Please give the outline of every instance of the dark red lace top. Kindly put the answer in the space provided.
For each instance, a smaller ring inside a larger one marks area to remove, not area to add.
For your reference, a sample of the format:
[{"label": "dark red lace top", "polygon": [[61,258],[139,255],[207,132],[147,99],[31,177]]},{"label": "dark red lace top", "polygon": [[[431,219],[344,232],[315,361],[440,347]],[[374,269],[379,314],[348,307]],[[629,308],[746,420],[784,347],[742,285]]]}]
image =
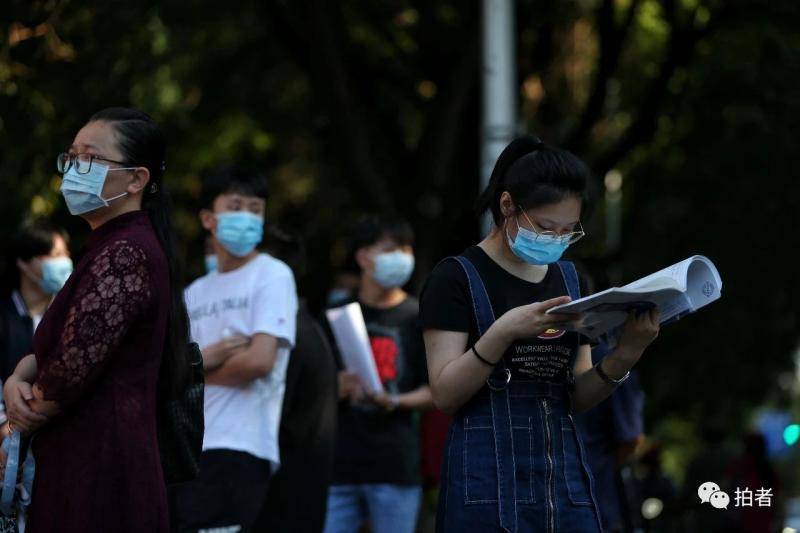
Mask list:
[{"label": "dark red lace top", "polygon": [[34,437],[33,450],[37,462],[29,524],[29,532],[61,531],[167,532],[168,526],[166,495],[156,438],[156,392],[167,322],[169,284],[166,260],[146,213],[137,210],[114,218],[92,232],[85,251],[72,276],[51,304],[36,332],[34,346],[38,368],[37,382],[47,399],[60,403],[63,413],[48,422]]}]

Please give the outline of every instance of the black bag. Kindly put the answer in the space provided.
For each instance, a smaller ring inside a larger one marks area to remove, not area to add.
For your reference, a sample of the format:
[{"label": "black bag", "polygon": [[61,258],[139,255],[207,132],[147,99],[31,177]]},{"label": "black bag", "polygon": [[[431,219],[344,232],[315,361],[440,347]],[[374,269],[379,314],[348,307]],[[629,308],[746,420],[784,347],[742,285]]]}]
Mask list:
[{"label": "black bag", "polygon": [[186,387],[177,397],[168,397],[165,393],[159,401],[157,416],[158,442],[165,482],[171,484],[189,481],[197,476],[204,433],[204,378],[202,354],[197,343],[189,343],[190,363],[190,378]]}]

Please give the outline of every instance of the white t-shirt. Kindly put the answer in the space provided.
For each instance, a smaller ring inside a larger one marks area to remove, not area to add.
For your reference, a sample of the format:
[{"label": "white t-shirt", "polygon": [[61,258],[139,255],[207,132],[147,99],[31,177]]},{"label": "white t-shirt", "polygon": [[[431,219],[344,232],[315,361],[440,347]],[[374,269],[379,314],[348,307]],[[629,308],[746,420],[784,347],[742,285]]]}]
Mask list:
[{"label": "white t-shirt", "polygon": [[265,333],[279,339],[276,361],[270,373],[242,387],[231,387],[208,385],[205,389],[205,429],[203,449],[228,449],[246,452],[273,463],[273,471],[279,464],[278,436],[289,354],[295,342],[296,317],[298,306],[295,282],[290,268],[282,262],[266,254],[260,254],[239,268],[225,273],[211,272],[193,282],[186,291],[187,306],[190,318],[192,339],[202,348],[232,335],[251,336],[258,333]]}]

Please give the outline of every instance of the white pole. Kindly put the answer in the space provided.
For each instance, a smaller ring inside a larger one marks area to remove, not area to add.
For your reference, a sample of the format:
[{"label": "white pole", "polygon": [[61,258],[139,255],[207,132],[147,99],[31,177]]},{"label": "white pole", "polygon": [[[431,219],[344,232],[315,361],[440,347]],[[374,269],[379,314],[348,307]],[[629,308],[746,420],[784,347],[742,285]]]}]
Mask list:
[{"label": "white pole", "polygon": [[[513,0],[483,0],[483,99],[482,122],[481,175],[481,192],[488,184],[491,172],[498,156],[515,135],[516,119],[517,84],[516,79],[514,4]],[[482,221],[482,234],[487,235],[491,228],[491,216],[487,215]]]}]

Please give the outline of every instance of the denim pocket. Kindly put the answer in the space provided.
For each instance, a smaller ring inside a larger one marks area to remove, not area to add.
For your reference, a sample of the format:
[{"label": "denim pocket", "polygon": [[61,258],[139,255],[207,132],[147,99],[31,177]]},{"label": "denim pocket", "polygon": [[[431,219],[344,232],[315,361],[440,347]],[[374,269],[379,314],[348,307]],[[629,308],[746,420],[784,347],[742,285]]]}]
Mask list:
[{"label": "denim pocket", "polygon": [[[482,504],[497,503],[498,494],[497,461],[494,433],[491,416],[465,417],[464,424],[464,460],[465,504]],[[513,458],[516,498],[517,504],[535,504],[534,475],[534,448],[531,417],[515,416],[512,419],[512,428],[514,452]]]},{"label": "denim pocket", "polygon": [[470,504],[480,504],[497,503],[498,488],[496,458],[493,425],[491,416],[464,417],[464,441],[463,456],[465,503]]},{"label": "denim pocket", "polygon": [[534,434],[532,430],[532,417],[512,417],[512,424],[514,451],[516,491],[517,503],[522,504],[535,504],[534,473]]},{"label": "denim pocket", "polygon": [[590,490],[590,476],[578,442],[578,438],[572,417],[561,417],[562,441],[562,448],[563,454],[562,463],[567,490],[571,503],[578,505],[592,505]]}]

